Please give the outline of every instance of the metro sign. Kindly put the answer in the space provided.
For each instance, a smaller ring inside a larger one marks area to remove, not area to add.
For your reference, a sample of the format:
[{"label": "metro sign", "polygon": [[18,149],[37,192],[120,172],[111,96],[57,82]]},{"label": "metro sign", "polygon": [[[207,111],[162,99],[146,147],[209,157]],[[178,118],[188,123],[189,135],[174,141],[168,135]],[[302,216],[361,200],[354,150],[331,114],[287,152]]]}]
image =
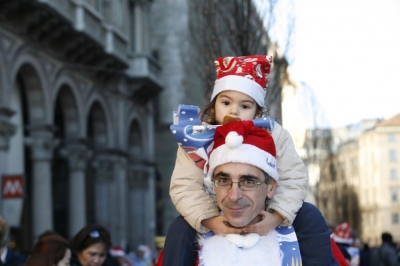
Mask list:
[{"label": "metro sign", "polygon": [[24,192],[24,183],[23,176],[19,175],[10,176],[4,175],[2,177],[2,188],[1,186],[2,192],[2,198],[4,199],[19,198],[23,198]]}]

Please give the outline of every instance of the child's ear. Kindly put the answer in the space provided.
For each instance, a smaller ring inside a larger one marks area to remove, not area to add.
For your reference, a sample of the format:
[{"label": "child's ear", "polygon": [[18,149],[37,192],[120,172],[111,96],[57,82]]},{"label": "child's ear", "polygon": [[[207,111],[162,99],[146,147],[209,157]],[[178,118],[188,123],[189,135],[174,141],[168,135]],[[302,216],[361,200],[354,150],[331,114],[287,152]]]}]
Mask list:
[{"label": "child's ear", "polygon": [[215,113],[215,108],[211,108],[210,111],[211,113]]},{"label": "child's ear", "polygon": [[259,118],[262,117],[262,110],[258,110],[255,115],[255,118]]}]

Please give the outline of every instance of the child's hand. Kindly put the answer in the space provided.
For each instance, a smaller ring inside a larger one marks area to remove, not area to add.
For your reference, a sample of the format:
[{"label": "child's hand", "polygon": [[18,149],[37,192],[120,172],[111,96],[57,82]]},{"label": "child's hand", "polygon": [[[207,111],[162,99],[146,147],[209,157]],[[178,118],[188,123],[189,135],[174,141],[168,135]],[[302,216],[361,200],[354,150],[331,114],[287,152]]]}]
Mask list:
[{"label": "child's hand", "polygon": [[202,221],[202,225],[208,228],[218,235],[236,234],[240,234],[243,233],[243,228],[237,228],[229,225],[229,224],[224,216],[216,216]]},{"label": "child's hand", "polygon": [[246,233],[256,233],[260,235],[265,235],[272,230],[273,230],[278,226],[284,221],[284,218],[278,213],[274,211],[272,213],[264,210],[262,210],[260,214],[262,220],[258,222],[244,227],[243,231]]}]

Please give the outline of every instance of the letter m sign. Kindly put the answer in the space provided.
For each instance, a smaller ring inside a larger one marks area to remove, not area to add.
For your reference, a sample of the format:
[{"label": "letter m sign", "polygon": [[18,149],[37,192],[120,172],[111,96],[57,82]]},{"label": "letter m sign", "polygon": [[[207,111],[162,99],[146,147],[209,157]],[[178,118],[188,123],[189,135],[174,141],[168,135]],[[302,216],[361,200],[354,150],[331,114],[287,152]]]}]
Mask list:
[{"label": "letter m sign", "polygon": [[23,198],[24,194],[24,182],[23,176],[19,175],[13,175],[15,176],[7,175],[3,175],[2,178],[2,198],[4,199],[19,198]]}]

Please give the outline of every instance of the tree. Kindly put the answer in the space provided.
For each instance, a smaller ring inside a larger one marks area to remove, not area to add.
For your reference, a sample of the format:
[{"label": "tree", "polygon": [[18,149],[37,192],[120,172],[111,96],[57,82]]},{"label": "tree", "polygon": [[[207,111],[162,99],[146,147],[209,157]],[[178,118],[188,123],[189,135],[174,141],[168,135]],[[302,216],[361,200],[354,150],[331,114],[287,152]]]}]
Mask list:
[{"label": "tree", "polygon": [[[268,34],[264,21],[272,17],[263,17],[252,0],[235,0],[222,2],[214,0],[198,0],[194,1],[190,1],[191,17],[190,22],[191,39],[196,50],[198,59],[196,64],[197,72],[200,76],[203,82],[203,88],[207,98],[211,94],[216,75],[213,62],[216,58],[229,55],[234,56],[263,54],[267,54],[268,50],[272,47],[272,43]],[[279,117],[274,117],[278,122],[282,122],[280,107],[282,86],[287,75],[287,67],[288,65],[287,60],[281,57],[275,48],[274,55],[274,64],[271,76],[266,105],[280,109],[275,112]],[[265,14],[271,15],[276,1],[270,0],[269,10],[265,10]]]}]

